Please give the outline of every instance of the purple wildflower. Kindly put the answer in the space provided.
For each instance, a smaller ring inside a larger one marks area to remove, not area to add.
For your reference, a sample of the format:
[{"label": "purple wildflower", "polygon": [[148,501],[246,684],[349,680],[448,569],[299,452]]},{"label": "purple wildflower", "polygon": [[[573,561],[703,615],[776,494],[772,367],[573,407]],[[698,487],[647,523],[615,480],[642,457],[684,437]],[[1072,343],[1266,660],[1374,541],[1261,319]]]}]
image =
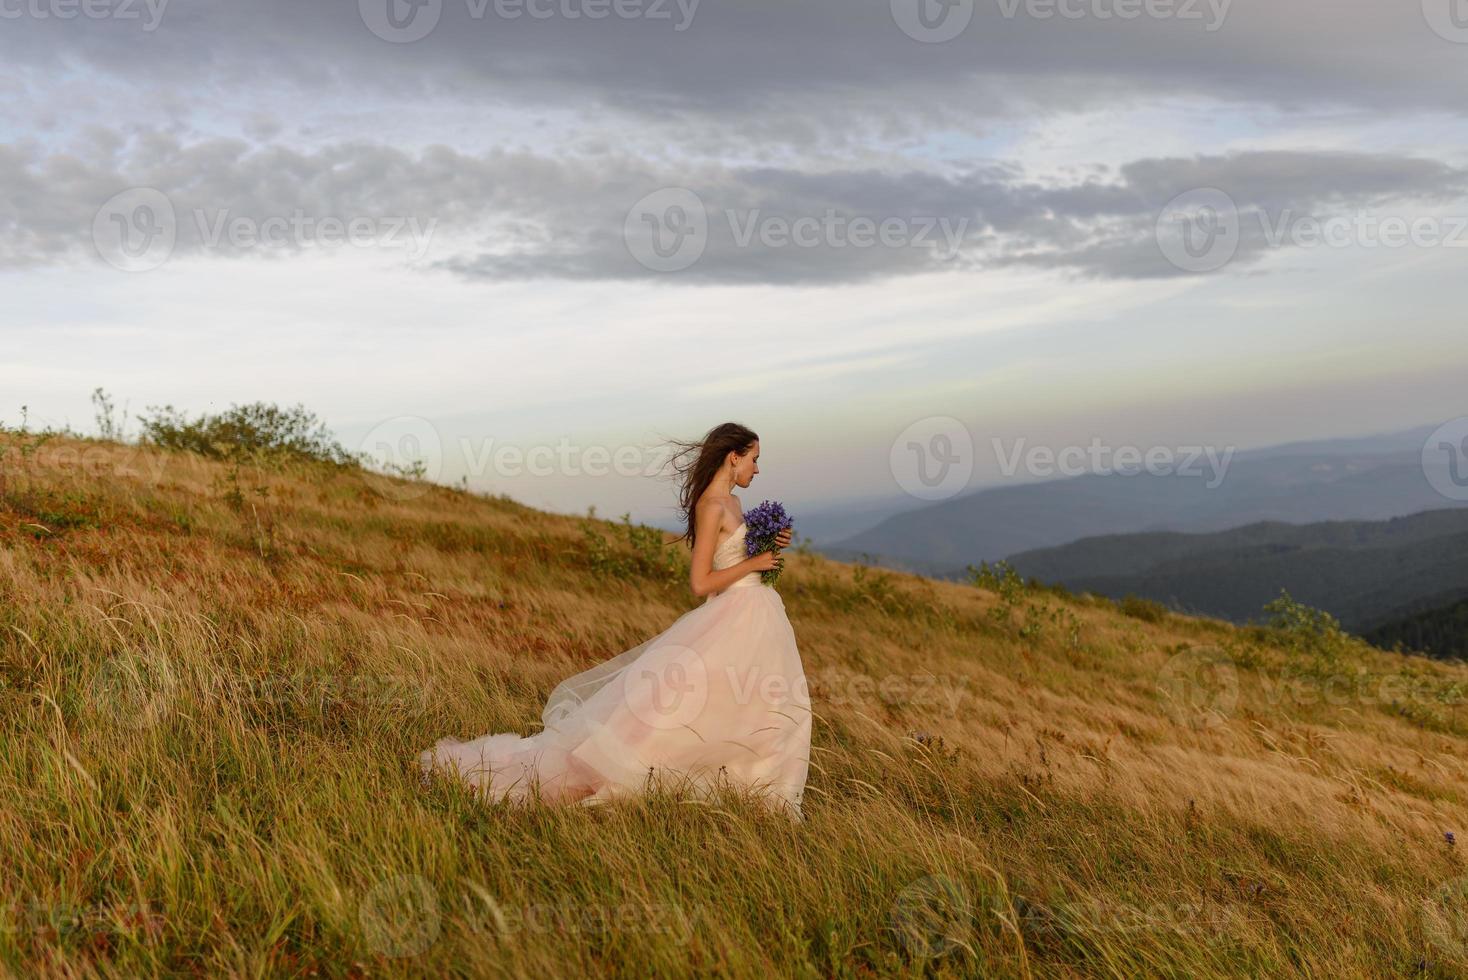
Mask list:
[{"label": "purple wildflower", "polygon": [[[775,539],[777,534],[792,527],[794,522],[786,513],[782,503],[767,500],[743,514],[746,525],[746,554],[751,557],[762,552],[776,550]],[[763,584],[772,585],[780,576],[780,568],[760,572]]]}]

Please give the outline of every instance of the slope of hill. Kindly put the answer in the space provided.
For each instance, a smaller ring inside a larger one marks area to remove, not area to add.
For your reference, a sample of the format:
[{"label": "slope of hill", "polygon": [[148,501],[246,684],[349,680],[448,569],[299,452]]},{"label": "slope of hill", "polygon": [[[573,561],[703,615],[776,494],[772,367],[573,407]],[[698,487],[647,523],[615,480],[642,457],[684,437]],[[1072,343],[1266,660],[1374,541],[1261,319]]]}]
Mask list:
[{"label": "slope of hill", "polygon": [[314,465],[235,466],[133,447],[0,435],[0,862],[7,874],[0,960],[13,975],[548,976],[1454,976],[1468,969],[1463,926],[1465,868],[1451,836],[1468,830],[1468,714],[1455,710],[1468,670],[1301,628],[1243,630],[1205,619],[1121,616],[1112,604],[1001,584],[991,591],[792,554],[780,586],[812,684],[817,716],[806,824],[794,827],[737,794],[716,802],[683,801],[667,790],[596,812],[488,807],[444,781],[420,788],[411,767],[417,752],[443,733],[532,730],[545,694],[567,674],[645,640],[693,605],[680,552],[623,526],[535,512],[513,502]]},{"label": "slope of hill", "polygon": [[1421,444],[1426,431],[1413,430],[1388,436],[1264,448],[1236,453],[1219,483],[1201,462],[1192,468],[1200,475],[1095,475],[990,488],[889,517],[870,529],[819,549],[830,557],[849,559],[865,554],[890,567],[941,575],[953,569],[1100,535],[1161,531],[1210,532],[1258,522],[1311,523],[1332,520],[1381,520],[1431,509],[1462,506],[1437,494],[1422,471]]},{"label": "slope of hill", "polygon": [[1427,512],[1382,522],[1330,522],[1306,525],[1263,523],[1211,534],[1166,533],[1104,536],[1012,556],[1008,561],[1022,575],[1116,598],[1135,593],[1179,608],[1244,623],[1283,588],[1303,603],[1330,611],[1348,628],[1358,631],[1398,614],[1427,597],[1468,596],[1468,508]]}]

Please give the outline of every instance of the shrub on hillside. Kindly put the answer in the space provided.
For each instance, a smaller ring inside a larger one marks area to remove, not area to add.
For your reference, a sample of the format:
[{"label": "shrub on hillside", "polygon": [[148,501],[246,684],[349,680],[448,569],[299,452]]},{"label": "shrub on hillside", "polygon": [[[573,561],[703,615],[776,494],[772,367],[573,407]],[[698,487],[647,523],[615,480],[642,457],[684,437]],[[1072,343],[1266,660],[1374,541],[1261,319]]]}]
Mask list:
[{"label": "shrub on hillside", "polygon": [[1285,589],[1281,589],[1280,596],[1263,607],[1270,617],[1267,624],[1276,641],[1293,652],[1312,654],[1327,660],[1336,658],[1348,648],[1350,637],[1341,628],[1339,622],[1328,612],[1316,609],[1295,600]]},{"label": "shrub on hillside", "polygon": [[163,448],[193,452],[210,458],[227,459],[256,456],[314,461],[343,466],[359,465],[359,458],[338,444],[318,417],[300,405],[285,408],[262,402],[232,406],[227,411],[190,418],[171,406],[148,406],[149,415],[138,416],[142,426],[141,439]]},{"label": "shrub on hillside", "polygon": [[1117,602],[1119,610],[1126,616],[1151,623],[1158,623],[1164,621],[1169,613],[1166,606],[1154,600],[1129,594]]},{"label": "shrub on hillside", "polygon": [[[617,528],[624,540],[621,545],[610,542],[590,519],[580,521],[584,537],[584,554],[589,566],[600,573],[622,579],[644,578],[675,582],[680,581],[686,574],[686,565],[675,550],[665,541],[663,532],[657,528],[631,522],[629,513],[625,513]],[[595,518],[594,506],[588,513],[588,518]]]}]

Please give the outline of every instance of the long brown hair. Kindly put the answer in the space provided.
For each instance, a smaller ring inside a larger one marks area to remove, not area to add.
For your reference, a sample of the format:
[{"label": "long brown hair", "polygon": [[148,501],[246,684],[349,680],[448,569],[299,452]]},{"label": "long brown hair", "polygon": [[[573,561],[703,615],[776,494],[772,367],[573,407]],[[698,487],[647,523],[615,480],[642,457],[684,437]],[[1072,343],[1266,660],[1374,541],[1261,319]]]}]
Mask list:
[{"label": "long brown hair", "polygon": [[751,450],[760,437],[749,428],[736,422],[725,422],[711,429],[701,440],[692,442],[669,440],[681,449],[672,457],[674,469],[680,478],[680,514],[686,525],[686,530],[680,539],[692,546],[696,538],[695,511],[697,503],[723,465],[728,453],[732,451],[742,456]]}]

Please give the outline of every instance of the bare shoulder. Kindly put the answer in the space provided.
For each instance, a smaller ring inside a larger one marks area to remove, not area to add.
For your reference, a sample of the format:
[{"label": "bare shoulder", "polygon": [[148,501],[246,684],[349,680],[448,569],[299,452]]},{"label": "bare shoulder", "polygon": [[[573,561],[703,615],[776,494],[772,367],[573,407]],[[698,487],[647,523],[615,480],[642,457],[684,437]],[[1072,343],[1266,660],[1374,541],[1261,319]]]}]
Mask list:
[{"label": "bare shoulder", "polygon": [[738,503],[731,497],[717,497],[705,495],[696,505],[697,515],[701,518],[705,515],[717,515],[716,529],[724,530],[726,524],[731,520],[729,503],[733,502],[737,511]]},{"label": "bare shoulder", "polygon": [[705,495],[695,504],[695,516],[702,522],[707,519],[709,515],[717,515],[721,517],[725,509],[719,500]]}]

